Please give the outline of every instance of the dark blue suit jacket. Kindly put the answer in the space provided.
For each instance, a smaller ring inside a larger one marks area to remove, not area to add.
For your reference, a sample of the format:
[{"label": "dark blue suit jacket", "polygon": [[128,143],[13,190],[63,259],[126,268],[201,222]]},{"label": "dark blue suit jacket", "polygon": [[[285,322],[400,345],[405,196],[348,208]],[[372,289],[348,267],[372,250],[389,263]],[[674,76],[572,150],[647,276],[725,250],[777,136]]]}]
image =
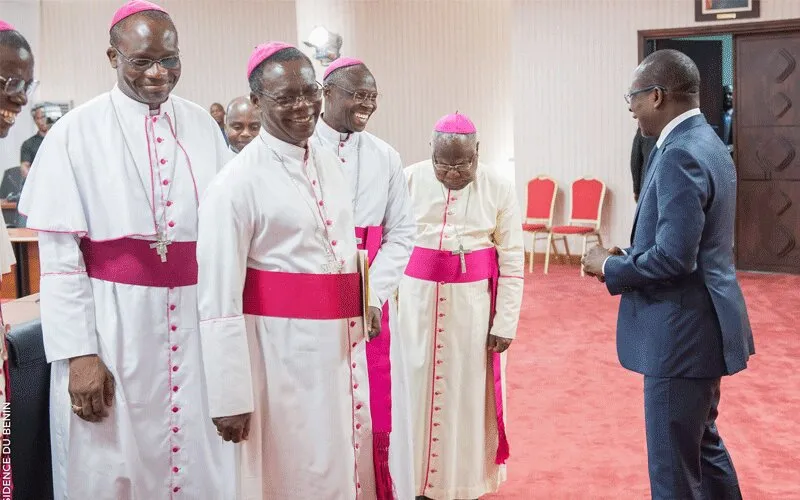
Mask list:
[{"label": "dark blue suit jacket", "polygon": [[746,368],[749,356],[755,352],[751,329],[743,296],[736,278],[733,254],[734,223],[736,210],[736,173],[728,150],[701,114],[682,121],[668,136],[660,148],[656,150],[642,186],[627,256],[613,256],[605,264],[606,284],[611,295],[622,294],[618,316],[617,337],[618,356],[623,367],[648,376],[665,377],[713,378],[733,374]]}]

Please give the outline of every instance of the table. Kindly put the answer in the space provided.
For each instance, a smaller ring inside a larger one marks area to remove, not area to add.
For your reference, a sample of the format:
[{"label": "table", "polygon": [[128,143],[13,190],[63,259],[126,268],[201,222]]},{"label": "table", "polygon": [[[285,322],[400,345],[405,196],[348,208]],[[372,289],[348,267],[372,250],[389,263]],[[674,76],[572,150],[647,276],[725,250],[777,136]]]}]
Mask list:
[{"label": "table", "polygon": [[40,266],[39,262],[38,241],[38,235],[36,231],[25,228],[8,228],[9,238],[12,244],[17,262],[15,271],[16,289],[16,298],[20,298],[39,291]]}]

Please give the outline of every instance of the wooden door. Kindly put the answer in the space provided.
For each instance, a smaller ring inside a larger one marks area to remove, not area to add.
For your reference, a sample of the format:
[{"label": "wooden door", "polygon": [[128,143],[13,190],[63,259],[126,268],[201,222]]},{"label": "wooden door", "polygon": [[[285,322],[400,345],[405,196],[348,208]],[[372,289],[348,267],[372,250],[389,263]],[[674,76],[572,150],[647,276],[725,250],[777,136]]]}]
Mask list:
[{"label": "wooden door", "polygon": [[734,124],[738,186],[736,237],[737,267],[741,269],[795,273],[800,274],[800,33],[736,35],[735,48]]},{"label": "wooden door", "polygon": [[718,135],[722,137],[723,100],[724,98],[722,76],[723,57],[722,52],[722,42],[718,40],[685,40],[666,39],[657,41],[656,45],[657,49],[673,49],[682,52],[688,56],[695,62],[701,76],[700,97],[700,108],[708,123],[714,128]]}]

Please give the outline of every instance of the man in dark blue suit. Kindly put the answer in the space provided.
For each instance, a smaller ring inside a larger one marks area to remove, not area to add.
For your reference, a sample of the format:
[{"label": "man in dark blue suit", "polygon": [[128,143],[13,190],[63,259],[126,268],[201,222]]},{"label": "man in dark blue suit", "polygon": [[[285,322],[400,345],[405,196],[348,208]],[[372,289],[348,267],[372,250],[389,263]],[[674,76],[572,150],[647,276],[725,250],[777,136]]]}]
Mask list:
[{"label": "man in dark blue suit", "polygon": [[645,421],[652,498],[661,500],[721,500],[742,498],[735,469],[716,427],[721,377],[742,371],[755,348],[743,295],[737,282],[733,257],[733,240],[736,197],[736,174],[729,152],[699,110],[700,74],[691,59],[677,50],[662,50],[649,55],[636,70],[627,100],[644,136],[658,137],[641,190],[630,245],[628,249],[594,247],[582,259],[586,272],[605,282],[611,295],[621,294],[616,340],[621,365],[644,376]]}]

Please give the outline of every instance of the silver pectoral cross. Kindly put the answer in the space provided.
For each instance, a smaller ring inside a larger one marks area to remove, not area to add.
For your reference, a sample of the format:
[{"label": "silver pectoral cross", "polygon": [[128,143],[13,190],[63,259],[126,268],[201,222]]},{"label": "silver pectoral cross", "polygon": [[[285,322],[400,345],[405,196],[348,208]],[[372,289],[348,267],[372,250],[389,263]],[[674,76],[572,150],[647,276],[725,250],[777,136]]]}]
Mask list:
[{"label": "silver pectoral cross", "polygon": [[356,241],[357,245],[361,245],[363,242],[362,238],[358,237],[356,237]]},{"label": "silver pectoral cross", "polygon": [[150,249],[155,249],[161,259],[162,264],[163,263],[167,262],[167,253],[168,251],[167,246],[171,244],[172,242],[163,237],[159,232],[157,241],[149,245]]},{"label": "silver pectoral cross", "polygon": [[462,244],[459,244],[459,249],[450,253],[453,255],[459,255],[459,257],[461,268],[461,273],[466,273],[467,270],[466,265],[465,254],[472,253],[464,249]]}]

